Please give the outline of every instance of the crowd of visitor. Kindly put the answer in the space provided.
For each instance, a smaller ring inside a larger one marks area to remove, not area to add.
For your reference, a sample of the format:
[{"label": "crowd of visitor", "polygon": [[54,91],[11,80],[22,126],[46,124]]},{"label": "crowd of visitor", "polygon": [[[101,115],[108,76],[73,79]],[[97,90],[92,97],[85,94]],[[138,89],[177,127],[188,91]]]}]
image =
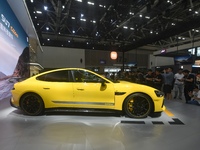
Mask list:
[{"label": "crowd of visitor", "polygon": [[[199,88],[200,78],[200,74],[196,74],[192,73],[188,70],[178,69],[177,73],[173,73],[173,68],[169,67],[162,70],[157,68],[154,72],[150,69],[145,73],[139,70],[135,71],[124,72],[120,72],[116,75],[112,74],[109,76],[107,76],[107,78],[124,80],[136,83],[147,85],[155,88],[160,90],[164,92],[166,100],[170,100],[175,99],[180,100],[185,99],[186,104],[191,104],[200,105],[200,92]],[[173,98],[172,95],[172,90],[173,92]]]}]

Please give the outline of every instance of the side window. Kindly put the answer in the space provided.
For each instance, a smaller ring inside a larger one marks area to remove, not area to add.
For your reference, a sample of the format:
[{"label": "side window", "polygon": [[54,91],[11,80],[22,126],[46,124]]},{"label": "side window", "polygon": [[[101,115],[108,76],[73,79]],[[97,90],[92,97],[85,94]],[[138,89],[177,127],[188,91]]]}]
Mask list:
[{"label": "side window", "polygon": [[74,70],[73,73],[74,77],[74,81],[77,82],[83,82],[83,77],[84,79],[83,75],[83,71],[79,70]]},{"label": "side window", "polygon": [[81,82],[94,83],[101,82],[103,79],[96,75],[92,73],[86,71],[80,70],[75,70],[74,72],[73,70],[74,78],[75,82]]},{"label": "side window", "polygon": [[36,79],[38,80],[52,82],[70,82],[69,71],[65,70],[61,71],[58,71],[45,74],[37,77]]}]

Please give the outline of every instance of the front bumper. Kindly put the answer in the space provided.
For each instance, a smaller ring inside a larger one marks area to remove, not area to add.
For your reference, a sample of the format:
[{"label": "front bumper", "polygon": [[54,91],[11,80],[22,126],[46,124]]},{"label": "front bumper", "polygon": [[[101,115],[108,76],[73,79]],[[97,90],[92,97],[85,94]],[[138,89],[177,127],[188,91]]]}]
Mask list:
[{"label": "front bumper", "polygon": [[13,97],[11,97],[10,100],[10,105],[15,108],[19,108],[19,106],[18,105],[14,103]]}]

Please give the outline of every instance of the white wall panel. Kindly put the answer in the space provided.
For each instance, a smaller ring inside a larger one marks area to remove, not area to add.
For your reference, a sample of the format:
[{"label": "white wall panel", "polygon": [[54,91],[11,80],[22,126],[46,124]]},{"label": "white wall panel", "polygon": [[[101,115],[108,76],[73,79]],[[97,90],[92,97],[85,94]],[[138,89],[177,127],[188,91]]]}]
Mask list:
[{"label": "white wall panel", "polygon": [[[42,46],[43,52],[39,51],[37,53],[38,63],[39,63],[45,68],[55,68],[72,67],[79,67],[84,68],[85,66],[85,50],[83,49],[74,49],[70,48],[54,47]],[[81,60],[82,58],[82,62],[81,64]]]},{"label": "white wall panel", "polygon": [[150,60],[149,64],[150,68],[158,66],[163,66],[174,65],[174,58],[172,57],[162,57],[150,55],[149,61]]}]

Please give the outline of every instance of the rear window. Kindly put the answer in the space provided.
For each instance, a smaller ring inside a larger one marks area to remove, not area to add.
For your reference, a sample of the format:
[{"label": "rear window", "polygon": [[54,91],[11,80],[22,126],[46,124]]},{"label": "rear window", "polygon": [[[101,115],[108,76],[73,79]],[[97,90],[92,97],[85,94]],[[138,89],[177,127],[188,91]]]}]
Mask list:
[{"label": "rear window", "polygon": [[36,79],[41,81],[56,82],[70,82],[69,71],[65,70],[61,70],[63,71],[58,71],[45,74],[37,77]]}]

